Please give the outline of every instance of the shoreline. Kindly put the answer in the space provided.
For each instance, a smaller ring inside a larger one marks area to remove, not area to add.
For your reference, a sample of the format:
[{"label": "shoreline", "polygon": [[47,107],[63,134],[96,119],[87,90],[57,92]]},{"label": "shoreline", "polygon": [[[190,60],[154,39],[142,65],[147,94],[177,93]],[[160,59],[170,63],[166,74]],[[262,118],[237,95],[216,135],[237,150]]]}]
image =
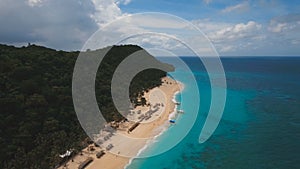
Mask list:
[{"label": "shoreline", "polygon": [[[162,84],[158,87],[156,87],[146,92],[144,96],[151,107],[143,106],[138,106],[132,110],[134,111],[143,113],[136,113],[130,118],[136,118],[137,120],[138,114],[143,114],[148,108],[150,112],[150,110],[154,108],[158,107],[150,118],[141,122],[132,132],[125,132],[129,128],[122,129],[118,129],[116,133],[114,133],[112,137],[107,140],[103,145],[105,148],[108,144],[112,144],[115,146],[109,151],[105,151],[105,155],[100,158],[96,158],[96,153],[104,149],[99,147],[94,147],[92,152],[88,150],[88,147],[83,149],[84,155],[77,154],[74,158],[73,163],[71,160],[67,162],[67,168],[72,169],[78,168],[79,164],[89,157],[93,157],[93,161],[84,168],[89,169],[94,169],[98,168],[109,169],[126,169],[136,157],[137,157],[143,152],[148,149],[149,146],[154,143],[156,139],[168,130],[168,125],[171,114],[176,114],[177,107],[175,98],[178,93],[183,90],[183,85],[179,82],[174,80],[167,76],[167,77],[162,78]],[[121,124],[127,127],[132,126],[132,122],[125,122]],[[60,166],[61,169],[66,167]]]},{"label": "shoreline", "polygon": [[[156,126],[159,127],[163,127],[163,129],[159,134],[155,136],[151,139],[148,140],[144,147],[140,149],[136,157],[134,157],[130,158],[128,163],[125,165],[123,169],[127,169],[127,167],[131,165],[132,161],[136,158],[142,153],[146,150],[148,150],[146,149],[157,141],[157,137],[158,138],[162,135],[167,131],[169,126],[165,123],[165,124],[160,125],[162,126]],[[169,120],[171,115],[176,113],[176,111],[178,107],[179,106],[174,103],[177,103],[176,99],[176,95],[177,95],[182,91],[184,87],[182,87],[183,85],[177,81],[176,82],[180,85],[180,89],[178,91],[174,92],[174,94],[172,100],[171,100],[172,102],[175,106],[173,110],[169,115],[168,120]]]}]

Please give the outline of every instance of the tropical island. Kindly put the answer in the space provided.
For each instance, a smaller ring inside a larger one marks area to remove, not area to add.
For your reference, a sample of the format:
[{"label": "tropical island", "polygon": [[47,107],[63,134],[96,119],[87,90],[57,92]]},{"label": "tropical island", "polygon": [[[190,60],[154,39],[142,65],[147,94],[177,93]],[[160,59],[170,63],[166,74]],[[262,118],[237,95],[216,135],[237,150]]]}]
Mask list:
[{"label": "tropical island", "polygon": [[[86,168],[106,168],[118,168],[123,168],[129,161],[131,157],[137,155],[138,151],[145,146],[147,139],[159,133],[157,128],[167,122],[170,115],[174,111],[175,104],[171,101],[174,95],[180,88],[176,81],[167,77],[167,72],[156,69],[147,69],[136,75],[130,85],[129,95],[133,106],[126,118],[117,111],[112,100],[110,89],[112,75],[120,63],[129,55],[137,51],[144,50],[140,47],[135,45],[113,46],[105,56],[98,69],[96,81],[96,94],[98,105],[110,127],[114,127],[118,132],[111,134],[108,139],[102,129],[99,133],[96,143],[89,139],[79,124],[72,102],[72,73],[79,51],[70,52],[53,50],[45,47],[34,45],[19,48],[14,46],[0,45],[0,81],[1,85],[0,92],[0,147],[0,168],[53,168],[66,166],[72,168],[85,167],[89,162],[94,161]],[[123,141],[124,145],[116,143],[119,134],[127,135],[137,138],[144,138],[140,143],[130,147],[130,142]],[[140,123],[132,122],[127,118],[136,119]],[[175,69],[171,66],[166,64],[171,72]],[[116,156],[121,153],[129,157]],[[64,158],[66,151],[70,153]]]}]

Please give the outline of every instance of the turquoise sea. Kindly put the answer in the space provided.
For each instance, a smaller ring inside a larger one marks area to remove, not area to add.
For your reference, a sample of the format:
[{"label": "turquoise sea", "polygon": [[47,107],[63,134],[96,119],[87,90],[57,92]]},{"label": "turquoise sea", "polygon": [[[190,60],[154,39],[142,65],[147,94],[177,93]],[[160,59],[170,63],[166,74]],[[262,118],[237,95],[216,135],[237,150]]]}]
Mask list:
[{"label": "turquoise sea", "polygon": [[174,140],[187,124],[195,122],[185,138],[181,141],[176,146],[164,153],[153,157],[145,158],[135,158],[127,168],[132,169],[300,169],[300,164],[300,57],[252,57],[240,58],[236,57],[228,58],[222,58],[222,61],[226,75],[227,85],[227,98],[224,113],[221,122],[211,138],[201,145],[198,141],[199,135],[205,120],[210,105],[211,93],[211,86],[206,71],[198,58],[192,57],[182,57],[181,59],[188,65],[197,81],[200,94],[200,108],[198,112],[193,112],[197,99],[193,98],[195,94],[195,89],[189,84],[191,79],[190,75],[182,69],[170,58],[159,58],[165,62],[173,64],[176,68],[175,72],[170,73],[170,76],[182,82],[185,86],[184,90],[176,96],[176,101],[183,101],[179,108],[185,110],[184,114],[179,115],[176,121],[176,125],[172,126],[144,150],[142,154],[150,154],[160,150],[170,144]]}]

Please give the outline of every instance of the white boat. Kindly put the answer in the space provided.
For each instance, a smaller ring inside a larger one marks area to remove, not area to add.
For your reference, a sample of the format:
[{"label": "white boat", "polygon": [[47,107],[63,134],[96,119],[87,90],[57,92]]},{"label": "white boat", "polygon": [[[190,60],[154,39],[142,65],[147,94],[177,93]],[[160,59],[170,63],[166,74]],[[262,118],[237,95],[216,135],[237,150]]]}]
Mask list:
[{"label": "white boat", "polygon": [[184,113],[184,111],[182,110],[177,110],[177,113]]}]

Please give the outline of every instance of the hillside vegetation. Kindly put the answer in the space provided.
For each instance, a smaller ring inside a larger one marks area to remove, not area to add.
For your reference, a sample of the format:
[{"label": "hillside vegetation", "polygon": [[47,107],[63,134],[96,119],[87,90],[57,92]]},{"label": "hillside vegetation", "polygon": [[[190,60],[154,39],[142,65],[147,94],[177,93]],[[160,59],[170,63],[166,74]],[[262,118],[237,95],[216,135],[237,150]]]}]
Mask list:
[{"label": "hillside vegetation", "polygon": [[[45,168],[52,168],[60,163],[61,159],[57,155],[63,153],[68,149],[73,148],[78,151],[85,145],[83,141],[87,138],[77,119],[72,100],[72,75],[75,63],[80,52],[72,52],[58,51],[44,47],[34,45],[18,48],[12,46],[0,45],[0,148],[0,168],[7,169],[34,168],[38,169]],[[136,51],[143,50],[142,48],[132,45],[127,45],[123,46],[114,46],[107,54],[104,58],[99,68],[95,84],[98,104],[107,121],[119,121],[125,119],[116,110],[112,101],[110,89],[111,79],[115,69],[127,56]],[[150,89],[161,84],[160,78],[166,76],[166,72],[154,69],[148,69],[138,74],[131,83],[130,90],[130,99],[136,104],[140,104],[137,98],[143,96],[143,91]],[[169,70],[172,71],[172,65]]]}]

